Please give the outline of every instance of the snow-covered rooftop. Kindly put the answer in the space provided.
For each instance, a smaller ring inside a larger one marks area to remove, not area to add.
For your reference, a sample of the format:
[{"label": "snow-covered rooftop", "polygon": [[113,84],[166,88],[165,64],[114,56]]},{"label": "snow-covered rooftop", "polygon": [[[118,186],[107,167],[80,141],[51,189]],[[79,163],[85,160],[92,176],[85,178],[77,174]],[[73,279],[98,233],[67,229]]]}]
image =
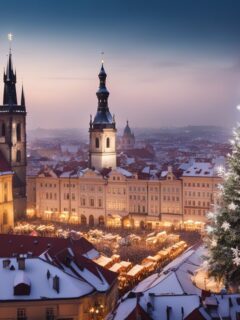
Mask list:
[{"label": "snow-covered rooftop", "polygon": [[[76,298],[90,293],[94,291],[94,287],[85,281],[72,276],[63,271],[57,267],[39,258],[26,258],[25,263],[25,270],[18,270],[18,263],[16,258],[10,258],[10,268],[3,268],[3,262],[4,258],[0,258],[0,277],[1,281],[0,292],[0,301],[9,300],[40,300],[44,297],[49,299],[68,298]],[[31,287],[30,294],[28,295],[14,295],[13,288],[20,284],[25,284]],[[53,287],[53,278],[58,275],[59,281],[59,293]],[[46,275],[49,274],[49,277]]]}]

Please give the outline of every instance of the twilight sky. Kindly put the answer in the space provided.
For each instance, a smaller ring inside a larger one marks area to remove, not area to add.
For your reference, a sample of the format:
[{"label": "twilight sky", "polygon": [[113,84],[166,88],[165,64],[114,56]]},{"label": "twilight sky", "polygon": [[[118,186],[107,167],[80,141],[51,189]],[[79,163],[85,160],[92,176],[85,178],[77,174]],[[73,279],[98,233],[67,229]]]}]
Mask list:
[{"label": "twilight sky", "polygon": [[[236,0],[165,0],[20,0],[0,0],[0,71],[6,64],[8,50],[7,33],[11,32],[14,36],[13,46],[13,61],[17,71],[19,93],[22,81],[24,85],[28,112],[28,128],[87,128],[90,114],[95,114],[97,103],[95,93],[98,86],[98,74],[101,61],[101,51],[105,52],[105,69],[108,74],[107,85],[110,92],[109,103],[111,112],[115,114],[118,127],[122,127],[128,118],[132,127],[149,127],[193,125],[216,125],[233,126],[240,115],[235,108],[240,102],[240,1]],[[0,89],[2,95],[3,87],[1,82]]]}]

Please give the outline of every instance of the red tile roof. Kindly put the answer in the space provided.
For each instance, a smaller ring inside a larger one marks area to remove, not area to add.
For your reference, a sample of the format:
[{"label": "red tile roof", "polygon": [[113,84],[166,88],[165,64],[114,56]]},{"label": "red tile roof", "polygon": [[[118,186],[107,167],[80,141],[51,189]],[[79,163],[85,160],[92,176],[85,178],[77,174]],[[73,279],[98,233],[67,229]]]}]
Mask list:
[{"label": "red tile roof", "polygon": [[39,236],[35,237],[24,235],[0,234],[0,257],[11,257],[15,254],[26,254],[27,252],[31,252],[33,256],[37,257],[47,250],[49,250],[50,255],[56,255],[60,251],[65,248],[74,248],[78,254],[84,254],[95,247],[83,237],[77,240],[74,240],[70,238],[66,239],[62,238],[41,237]]}]

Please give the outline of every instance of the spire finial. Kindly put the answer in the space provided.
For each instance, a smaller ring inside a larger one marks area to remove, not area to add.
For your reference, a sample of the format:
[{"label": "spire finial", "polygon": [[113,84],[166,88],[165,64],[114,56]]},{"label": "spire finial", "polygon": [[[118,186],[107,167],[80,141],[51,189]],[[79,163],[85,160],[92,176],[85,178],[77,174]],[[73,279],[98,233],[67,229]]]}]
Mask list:
[{"label": "spire finial", "polygon": [[11,55],[11,51],[12,49],[11,45],[13,38],[13,34],[12,33],[8,33],[9,48],[9,51]]},{"label": "spire finial", "polygon": [[104,63],[104,52],[102,51],[101,53],[102,57],[102,62],[101,60],[102,63],[102,67]]}]

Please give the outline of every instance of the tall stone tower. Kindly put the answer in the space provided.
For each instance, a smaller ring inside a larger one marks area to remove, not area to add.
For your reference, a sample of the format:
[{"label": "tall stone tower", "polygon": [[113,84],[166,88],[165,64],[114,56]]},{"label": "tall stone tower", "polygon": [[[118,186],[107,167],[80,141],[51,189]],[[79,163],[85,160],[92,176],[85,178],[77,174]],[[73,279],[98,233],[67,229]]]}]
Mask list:
[{"label": "tall stone tower", "polygon": [[109,111],[108,102],[109,93],[106,87],[106,79],[107,75],[102,64],[100,72],[98,76],[100,81],[99,88],[96,94],[98,99],[98,109],[93,121],[90,118],[90,126],[89,131],[90,135],[89,152],[89,167],[94,168],[100,170],[104,168],[116,168],[116,126],[114,118]]},{"label": "tall stone tower", "polygon": [[26,212],[26,112],[24,92],[22,87],[21,100],[21,104],[17,104],[16,83],[16,71],[13,72],[12,55],[10,50],[6,71],[5,69],[3,78],[4,84],[3,105],[0,105],[0,151],[14,173],[13,178],[13,196],[14,216],[19,217],[24,216]]}]

